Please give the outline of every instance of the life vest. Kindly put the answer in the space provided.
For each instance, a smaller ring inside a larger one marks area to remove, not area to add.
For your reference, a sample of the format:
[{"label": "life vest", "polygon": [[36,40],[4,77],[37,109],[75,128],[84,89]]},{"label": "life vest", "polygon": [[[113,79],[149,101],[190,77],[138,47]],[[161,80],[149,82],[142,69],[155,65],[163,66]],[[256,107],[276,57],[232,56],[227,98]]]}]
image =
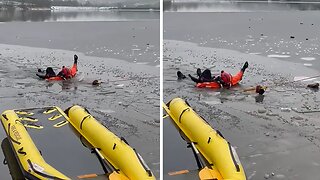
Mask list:
[{"label": "life vest", "polygon": [[64,67],[61,71],[65,78],[70,78],[71,76],[70,70],[68,68]]}]

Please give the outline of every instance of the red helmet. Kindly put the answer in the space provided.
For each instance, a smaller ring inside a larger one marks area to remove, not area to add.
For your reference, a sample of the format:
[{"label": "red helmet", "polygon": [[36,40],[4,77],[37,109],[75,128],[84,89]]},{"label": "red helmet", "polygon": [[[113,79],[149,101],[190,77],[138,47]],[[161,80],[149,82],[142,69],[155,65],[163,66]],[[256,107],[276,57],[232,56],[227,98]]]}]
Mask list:
[{"label": "red helmet", "polygon": [[224,83],[224,86],[230,86],[231,82],[231,78],[232,78],[231,74],[227,73],[228,72],[221,71],[221,78]]}]

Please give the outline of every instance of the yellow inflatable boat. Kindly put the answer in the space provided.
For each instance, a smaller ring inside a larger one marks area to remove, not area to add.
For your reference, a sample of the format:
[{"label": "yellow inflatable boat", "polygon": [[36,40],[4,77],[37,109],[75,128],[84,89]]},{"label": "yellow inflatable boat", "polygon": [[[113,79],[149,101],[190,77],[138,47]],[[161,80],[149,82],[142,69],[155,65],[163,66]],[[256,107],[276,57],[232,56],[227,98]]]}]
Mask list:
[{"label": "yellow inflatable boat", "polygon": [[[179,98],[175,98],[166,105],[164,103],[164,108],[168,114],[172,119],[177,127],[187,139],[195,155],[198,156],[197,162],[198,166],[202,164],[203,167],[199,174],[200,179],[234,180],[245,180],[246,176],[244,170],[234,149],[226,139],[222,136],[220,132],[215,130],[202,118],[187,104],[183,100]],[[201,162],[201,157],[199,154],[200,153],[206,162]]]},{"label": "yellow inflatable boat", "polygon": [[18,115],[12,110],[8,110],[3,112],[1,116],[1,120],[2,124],[5,129],[7,136],[11,143],[16,156],[19,159],[18,164],[20,165],[20,169],[24,175],[28,179],[70,179],[64,175],[60,172],[45,162],[45,161],[29,135],[26,129],[19,119]]},{"label": "yellow inflatable boat", "polygon": [[[98,179],[121,180],[154,180],[155,178],[151,171],[138,153],[128,145],[124,138],[119,138],[96,120],[89,114],[87,110],[79,106],[73,106],[64,111],[57,107],[46,107],[44,112],[40,110],[41,113],[46,115],[54,113],[56,114],[45,121],[54,127],[44,127],[35,125],[29,126],[25,121],[35,123],[40,120],[30,117],[33,115],[24,111],[12,110],[7,110],[1,114],[1,121],[7,136],[7,138],[12,150],[19,168],[18,168],[26,179],[53,179],[57,180],[62,179],[74,179],[74,176],[67,177],[68,170],[64,169],[58,170],[47,163],[44,159],[35,142],[39,143],[28,132],[27,129],[30,131],[40,132],[42,128],[46,129],[50,129],[51,133],[55,130],[51,128],[57,128],[57,132],[62,132],[69,129],[74,130],[69,133],[71,138],[75,134],[79,136],[82,143],[94,153],[97,157],[103,170],[103,174],[89,174],[77,176],[77,179]],[[65,120],[57,120],[63,117]],[[79,142],[79,146],[83,146]],[[57,123],[54,121],[61,121]],[[71,125],[68,127],[65,125]]]},{"label": "yellow inflatable boat", "polygon": [[97,121],[93,116],[89,114],[87,110],[79,106],[72,106],[64,112],[69,116],[69,121],[72,125],[80,134],[83,137],[87,140],[94,149],[98,156],[100,156],[106,166],[106,168],[112,171],[112,176],[119,176],[123,179],[140,180],[150,180],[155,178],[146,164],[142,159],[140,155],[133,149],[132,149],[124,139],[118,137]]}]

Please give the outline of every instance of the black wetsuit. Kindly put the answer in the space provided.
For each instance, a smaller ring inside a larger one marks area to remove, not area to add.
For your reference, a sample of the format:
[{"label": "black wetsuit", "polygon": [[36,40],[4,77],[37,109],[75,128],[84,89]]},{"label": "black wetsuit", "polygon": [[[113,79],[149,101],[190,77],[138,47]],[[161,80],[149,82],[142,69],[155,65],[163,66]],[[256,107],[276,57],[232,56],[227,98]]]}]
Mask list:
[{"label": "black wetsuit", "polygon": [[35,74],[40,78],[44,79],[52,77],[55,77],[56,75],[56,74],[53,69],[52,67],[48,67],[45,72],[47,72],[43,75],[44,74],[37,74],[39,73]]},{"label": "black wetsuit", "polygon": [[189,76],[191,79],[192,80],[197,83],[210,82],[211,82],[215,81],[215,77],[211,75],[211,71],[209,69],[205,69],[201,74],[201,70],[199,69],[197,69],[197,75],[199,76],[198,78],[194,77],[189,74]]}]

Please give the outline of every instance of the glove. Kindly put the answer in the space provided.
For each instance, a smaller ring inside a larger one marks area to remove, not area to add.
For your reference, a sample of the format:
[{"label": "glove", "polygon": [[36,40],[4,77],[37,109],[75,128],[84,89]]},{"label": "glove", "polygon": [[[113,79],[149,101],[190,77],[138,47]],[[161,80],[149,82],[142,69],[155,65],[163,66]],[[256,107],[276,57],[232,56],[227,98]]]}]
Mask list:
[{"label": "glove", "polygon": [[185,75],[180,72],[182,71],[177,71],[177,72],[178,79],[182,80],[180,79],[185,79],[187,77]]},{"label": "glove", "polygon": [[77,64],[78,57],[75,53],[74,58],[74,64]]},{"label": "glove", "polygon": [[200,68],[197,68],[197,73],[198,77],[200,77],[202,73]]}]

